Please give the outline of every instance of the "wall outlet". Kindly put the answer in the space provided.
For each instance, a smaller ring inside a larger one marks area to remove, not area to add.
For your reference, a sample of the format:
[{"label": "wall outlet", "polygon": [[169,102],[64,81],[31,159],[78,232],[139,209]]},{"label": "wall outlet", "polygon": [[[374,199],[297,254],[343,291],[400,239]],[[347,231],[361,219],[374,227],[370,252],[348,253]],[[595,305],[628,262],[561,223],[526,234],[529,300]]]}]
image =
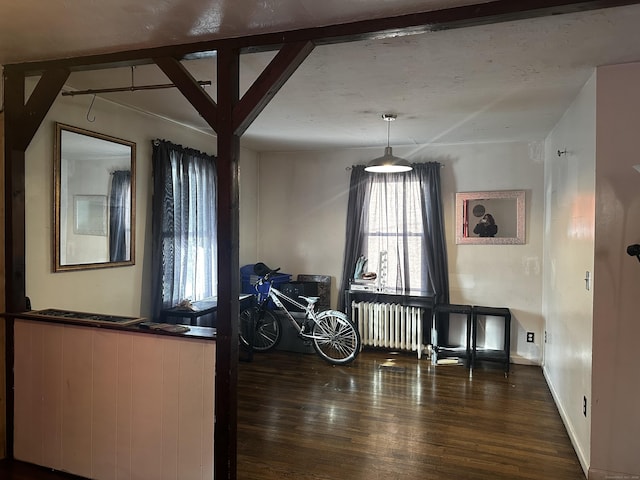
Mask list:
[{"label": "wall outlet", "polygon": [[533,343],[534,341],[534,332],[527,332],[526,337],[526,341],[529,343]]},{"label": "wall outlet", "polygon": [[586,396],[583,396],[583,414],[586,418],[587,414],[587,400]]},{"label": "wall outlet", "polygon": [[546,329],[544,332],[544,343],[546,344],[548,340],[548,337]]}]

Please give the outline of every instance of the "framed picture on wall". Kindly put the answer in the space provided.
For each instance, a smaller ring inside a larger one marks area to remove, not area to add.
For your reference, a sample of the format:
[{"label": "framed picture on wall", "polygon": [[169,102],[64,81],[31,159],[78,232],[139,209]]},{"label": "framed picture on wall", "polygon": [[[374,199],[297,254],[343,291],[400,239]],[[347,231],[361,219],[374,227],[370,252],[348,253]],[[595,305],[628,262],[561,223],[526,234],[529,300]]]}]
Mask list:
[{"label": "framed picture on wall", "polygon": [[80,235],[107,236],[107,195],[74,195],[74,233]]},{"label": "framed picture on wall", "polygon": [[456,193],[456,244],[525,244],[525,202],[526,192],[522,190],[505,191],[465,192]]}]

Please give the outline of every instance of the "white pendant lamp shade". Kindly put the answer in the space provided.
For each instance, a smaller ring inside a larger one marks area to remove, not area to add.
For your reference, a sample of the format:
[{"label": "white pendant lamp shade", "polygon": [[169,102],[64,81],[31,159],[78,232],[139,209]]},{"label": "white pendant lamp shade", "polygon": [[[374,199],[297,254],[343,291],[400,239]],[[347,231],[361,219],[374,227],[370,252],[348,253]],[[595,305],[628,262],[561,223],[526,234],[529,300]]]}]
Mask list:
[{"label": "white pendant lamp shade", "polygon": [[389,142],[390,122],[396,120],[396,115],[392,114],[383,114],[382,118],[388,122],[387,133],[387,145],[383,156],[376,158],[367,163],[364,171],[378,173],[394,173],[410,171],[412,168],[409,161],[393,155]]},{"label": "white pendant lamp shade", "polygon": [[392,147],[386,146],[384,155],[370,161],[365,168],[365,171],[377,173],[385,173],[404,172],[412,170],[410,163],[406,160],[395,156],[392,153]]}]

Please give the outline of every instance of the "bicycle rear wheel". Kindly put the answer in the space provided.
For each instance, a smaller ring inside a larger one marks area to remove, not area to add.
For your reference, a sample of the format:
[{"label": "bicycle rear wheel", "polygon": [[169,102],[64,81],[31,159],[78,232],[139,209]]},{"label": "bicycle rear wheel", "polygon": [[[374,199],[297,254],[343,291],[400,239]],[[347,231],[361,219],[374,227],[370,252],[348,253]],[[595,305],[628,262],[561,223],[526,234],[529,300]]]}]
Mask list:
[{"label": "bicycle rear wheel", "polygon": [[346,364],[352,362],[361,350],[361,339],[358,331],[354,324],[350,322],[344,313],[337,311],[331,310],[319,313],[312,329],[313,345],[317,353],[328,362],[332,364]]},{"label": "bicycle rear wheel", "polygon": [[256,308],[250,308],[242,311],[240,315],[239,338],[242,345],[246,348],[251,348],[255,351],[259,352],[263,352],[271,350],[277,346],[282,336],[282,328],[280,318],[269,310],[265,310],[261,311]]}]

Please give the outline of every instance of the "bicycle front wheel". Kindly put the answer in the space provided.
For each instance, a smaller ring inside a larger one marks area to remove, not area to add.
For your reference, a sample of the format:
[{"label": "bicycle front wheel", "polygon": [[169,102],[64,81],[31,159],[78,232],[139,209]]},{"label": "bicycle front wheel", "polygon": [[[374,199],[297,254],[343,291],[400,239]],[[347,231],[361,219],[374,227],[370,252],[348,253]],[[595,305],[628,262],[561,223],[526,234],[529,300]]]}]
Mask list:
[{"label": "bicycle front wheel", "polygon": [[282,335],[282,329],[280,319],[272,312],[268,310],[261,311],[255,308],[249,308],[241,312],[240,319],[239,338],[242,345],[247,348],[251,348],[255,351],[259,352],[263,352],[271,350],[276,347],[280,340]]},{"label": "bicycle front wheel", "polygon": [[338,311],[330,310],[319,313],[312,330],[313,344],[315,351],[328,362],[332,364],[347,364],[353,361],[361,350],[361,339],[358,331],[354,324],[350,322],[344,313]]}]

